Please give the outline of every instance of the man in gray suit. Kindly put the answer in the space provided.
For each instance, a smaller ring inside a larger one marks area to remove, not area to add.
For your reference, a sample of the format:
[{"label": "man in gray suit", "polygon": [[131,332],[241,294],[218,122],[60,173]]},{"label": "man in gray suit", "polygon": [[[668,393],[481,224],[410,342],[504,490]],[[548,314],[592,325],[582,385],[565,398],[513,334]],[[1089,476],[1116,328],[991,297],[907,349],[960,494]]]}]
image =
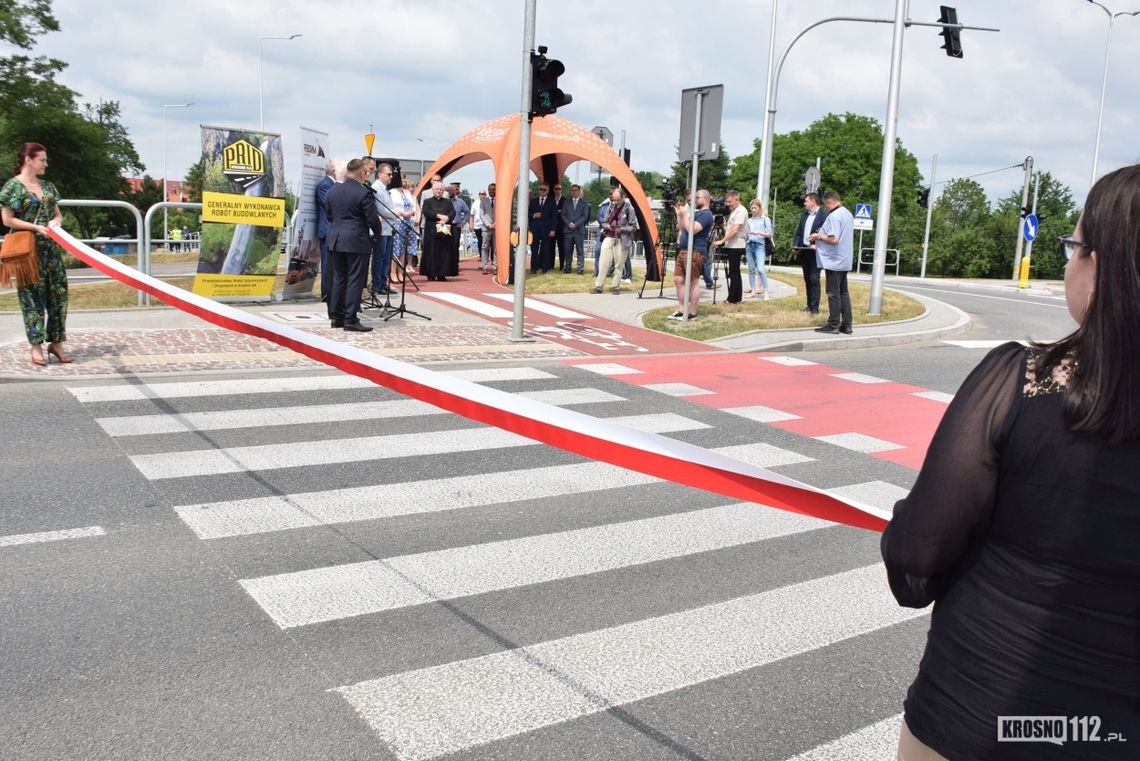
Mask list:
[{"label": "man in gray suit", "polygon": [[570,198],[563,201],[562,214],[564,241],[564,247],[566,254],[563,271],[569,273],[576,249],[577,274],[584,274],[584,237],[590,214],[589,204],[581,196],[581,189],[579,185],[573,184],[570,189]]},{"label": "man in gray suit", "polygon": [[325,201],[328,226],[327,240],[333,273],[329,310],[332,327],[357,332],[369,332],[373,328],[360,324],[358,317],[362,293],[371,257],[372,245],[369,236],[369,229],[378,237],[382,235],[382,222],[377,212],[373,192],[363,182],[366,164],[360,159],[353,159],[347,164],[345,181],[329,189]]}]

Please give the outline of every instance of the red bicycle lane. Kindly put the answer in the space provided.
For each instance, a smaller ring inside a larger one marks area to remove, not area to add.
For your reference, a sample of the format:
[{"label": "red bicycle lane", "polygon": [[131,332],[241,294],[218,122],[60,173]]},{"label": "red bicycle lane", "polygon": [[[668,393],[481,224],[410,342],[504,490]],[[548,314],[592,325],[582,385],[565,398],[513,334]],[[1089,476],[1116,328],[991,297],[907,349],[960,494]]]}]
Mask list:
[{"label": "red bicycle lane", "polygon": [[[571,309],[528,295],[525,300],[524,332],[595,356],[615,356],[706,353],[723,351],[704,343],[654,331],[578,309]],[[480,273],[477,261],[461,261],[460,274],[443,282],[431,281],[413,275],[413,280],[419,287],[419,295],[508,327],[513,323],[514,290],[497,285],[490,276]],[[606,293],[603,298],[637,298],[636,291],[631,289],[617,296]]]}]

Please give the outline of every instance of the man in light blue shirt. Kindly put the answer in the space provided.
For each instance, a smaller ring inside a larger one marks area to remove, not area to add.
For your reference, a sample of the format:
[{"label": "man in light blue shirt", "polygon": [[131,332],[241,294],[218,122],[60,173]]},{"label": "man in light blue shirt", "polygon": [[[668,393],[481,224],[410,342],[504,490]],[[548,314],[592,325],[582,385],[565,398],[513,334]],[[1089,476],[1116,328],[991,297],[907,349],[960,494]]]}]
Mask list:
[{"label": "man in light blue shirt", "polygon": [[826,191],[823,195],[823,202],[828,214],[819,231],[810,235],[809,239],[815,243],[820,266],[825,272],[829,314],[827,323],[815,332],[852,335],[852,313],[847,278],[853,262],[853,215],[842,204],[842,198],[834,191]]}]

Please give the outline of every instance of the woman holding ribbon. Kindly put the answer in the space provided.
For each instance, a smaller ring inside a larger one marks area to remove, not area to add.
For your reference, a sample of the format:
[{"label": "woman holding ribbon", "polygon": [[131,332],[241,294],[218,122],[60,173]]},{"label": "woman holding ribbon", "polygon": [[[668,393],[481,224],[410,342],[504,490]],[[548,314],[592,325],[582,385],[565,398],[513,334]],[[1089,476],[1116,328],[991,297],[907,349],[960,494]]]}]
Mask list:
[{"label": "woman holding ribbon", "polygon": [[[899,759],[1113,759],[1133,757],[1140,734],[1140,453],[1140,219],[1140,165],[1107,174],[1093,186],[1072,236],[1059,239],[1065,269],[1065,299],[1077,330],[1056,342],[1025,346],[1010,342],[992,351],[966,380],[945,413],[911,493],[897,504],[881,544],[891,590],[901,605],[919,608],[934,604],[925,652],[905,703]],[[1002,741],[1034,730],[1018,718],[1056,718],[1048,729],[1068,732],[1063,745]]]},{"label": "woman holding ribbon", "polygon": [[34,233],[39,270],[38,280],[18,288],[18,297],[26,333],[31,349],[31,363],[42,367],[48,363],[42,347],[45,339],[49,342],[48,353],[64,364],[74,361],[64,348],[68,295],[67,276],[60,249],[47,235],[48,225],[61,223],[62,218],[58,203],[60,194],[52,183],[42,179],[48,165],[46,149],[39,143],[25,142],[20,149],[12,177],[0,189],[0,220],[8,232],[29,231]]}]

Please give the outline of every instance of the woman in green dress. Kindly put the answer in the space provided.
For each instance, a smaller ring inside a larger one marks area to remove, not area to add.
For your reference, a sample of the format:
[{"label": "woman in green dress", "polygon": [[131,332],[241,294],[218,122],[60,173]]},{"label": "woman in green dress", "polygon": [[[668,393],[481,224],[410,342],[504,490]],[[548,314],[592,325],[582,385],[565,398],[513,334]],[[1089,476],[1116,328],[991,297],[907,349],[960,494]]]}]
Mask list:
[{"label": "woman in green dress", "polygon": [[64,364],[73,361],[64,348],[68,296],[67,277],[60,248],[47,236],[47,225],[60,223],[62,218],[58,203],[60,194],[52,183],[41,179],[47,168],[46,148],[38,143],[25,142],[19,153],[13,176],[0,189],[0,219],[5,227],[13,231],[33,231],[36,235],[36,246],[39,260],[40,276],[38,282],[18,288],[18,298],[31,351],[31,360],[34,365],[47,365],[47,358],[42,349],[43,341],[49,341],[48,353]]}]

